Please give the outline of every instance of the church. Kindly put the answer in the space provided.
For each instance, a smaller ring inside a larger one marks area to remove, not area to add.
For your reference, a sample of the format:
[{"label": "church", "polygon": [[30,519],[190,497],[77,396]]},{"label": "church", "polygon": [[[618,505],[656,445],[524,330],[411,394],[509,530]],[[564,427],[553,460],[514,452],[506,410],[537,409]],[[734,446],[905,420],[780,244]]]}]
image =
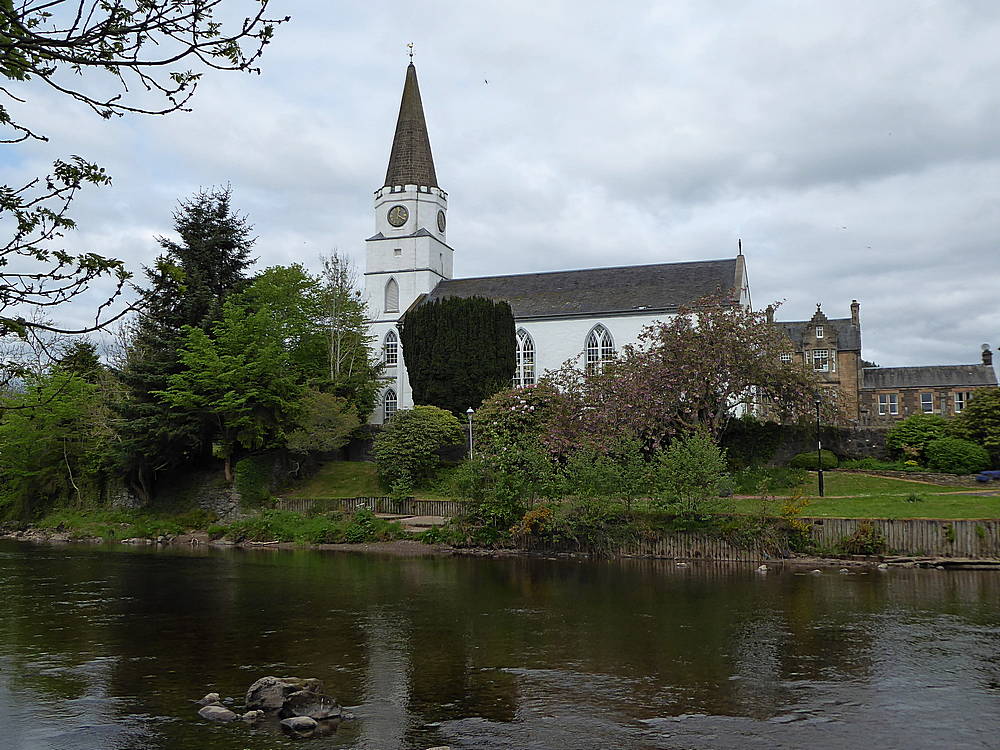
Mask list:
[{"label": "church", "polygon": [[409,308],[441,298],[481,296],[510,303],[516,324],[516,368],[513,385],[533,385],[541,374],[577,357],[588,366],[597,366],[624,345],[635,342],[644,327],[672,316],[680,307],[708,295],[725,295],[735,304],[749,305],[750,296],[743,254],[728,259],[543,272],[472,278],[454,278],[454,249],[447,243],[448,195],[438,184],[415,69],[412,60],[407,68],[397,122],[384,183],[374,194],[375,234],[366,240],[365,291],[371,317],[371,332],[384,364],[384,384],[371,421],[380,425],[398,410],[414,406],[396,325]]}]

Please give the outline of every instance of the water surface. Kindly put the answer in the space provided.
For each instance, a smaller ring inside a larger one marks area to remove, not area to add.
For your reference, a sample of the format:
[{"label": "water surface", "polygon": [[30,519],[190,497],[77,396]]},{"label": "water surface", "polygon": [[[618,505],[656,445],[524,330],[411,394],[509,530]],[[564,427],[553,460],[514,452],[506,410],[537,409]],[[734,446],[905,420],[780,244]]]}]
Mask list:
[{"label": "water surface", "polygon": [[[290,746],[384,750],[450,745],[454,748],[655,749],[747,748],[1000,748],[1000,572],[896,570],[849,575],[757,574],[752,566],[694,565],[684,568],[660,561],[595,562],[539,559],[407,558],[319,552],[170,550],[31,545],[0,540],[0,746],[6,750],[203,750],[257,750]],[[254,679],[267,673],[317,677],[358,717],[329,738],[292,742],[271,730],[206,724],[190,702],[211,690],[239,698]]]}]

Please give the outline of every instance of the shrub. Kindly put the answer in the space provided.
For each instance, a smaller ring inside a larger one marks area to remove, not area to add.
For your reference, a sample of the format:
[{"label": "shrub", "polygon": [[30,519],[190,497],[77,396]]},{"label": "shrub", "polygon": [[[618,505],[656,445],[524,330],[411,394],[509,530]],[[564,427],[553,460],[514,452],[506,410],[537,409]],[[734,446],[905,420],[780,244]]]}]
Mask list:
[{"label": "shrub", "polygon": [[[817,451],[811,451],[798,454],[789,461],[789,466],[793,468],[808,469],[813,470],[817,468]],[[824,470],[833,469],[837,468],[839,464],[837,457],[832,451],[823,449],[820,453],[820,461]]]},{"label": "shrub", "polygon": [[235,464],[234,473],[234,485],[242,501],[248,505],[258,505],[270,497],[271,457],[266,455],[249,456],[240,460]]},{"label": "shrub", "polygon": [[886,448],[893,457],[918,460],[924,460],[926,446],[934,440],[944,437],[947,422],[941,415],[927,414],[915,414],[901,421],[892,427],[886,434]]},{"label": "shrub", "polygon": [[841,462],[839,468],[873,471],[908,471],[913,472],[922,470],[919,464],[909,461],[904,462],[896,461],[881,461],[871,457],[855,460],[845,460]]},{"label": "shrub", "polygon": [[376,436],[373,448],[373,455],[379,479],[384,488],[390,489],[401,480],[405,480],[418,487],[432,478],[442,462],[438,452],[444,447],[463,443],[464,435],[462,425],[456,417],[448,411],[432,406],[416,406],[411,410],[404,410],[396,413]]},{"label": "shrub", "polygon": [[468,493],[466,497],[473,500],[472,516],[486,526],[505,534],[523,513],[527,503],[537,498],[555,498],[564,494],[563,478],[559,475],[548,455],[538,446],[528,441],[517,441],[502,445],[498,443],[491,452],[477,455],[474,460],[467,462],[467,468],[457,479]]},{"label": "shrub", "polygon": [[774,455],[780,445],[782,426],[773,422],[762,422],[749,415],[729,422],[720,440],[720,444],[725,450],[729,465],[736,470],[765,465]]},{"label": "shrub", "polygon": [[885,535],[870,522],[862,522],[852,534],[842,539],[838,546],[845,554],[868,555],[874,555],[882,553],[885,549],[886,541]]},{"label": "shrub", "polygon": [[661,502],[665,500],[679,516],[692,517],[701,516],[712,511],[718,499],[718,488],[727,468],[724,453],[706,432],[700,430],[674,439],[666,450],[657,457],[657,481]]},{"label": "shrub", "polygon": [[976,389],[972,398],[957,418],[949,422],[949,431],[953,436],[973,441],[987,449],[995,465],[1000,466],[1000,389],[996,388]]},{"label": "shrub", "polygon": [[932,441],[927,445],[926,452],[929,466],[936,471],[957,474],[970,474],[985,470],[990,464],[990,457],[986,449],[979,445],[970,441],[952,437],[945,437]]},{"label": "shrub", "polygon": [[490,450],[496,445],[505,445],[518,440],[540,441],[548,419],[554,407],[563,397],[552,384],[542,382],[533,386],[505,389],[487,399],[474,415],[477,442],[485,450]]}]

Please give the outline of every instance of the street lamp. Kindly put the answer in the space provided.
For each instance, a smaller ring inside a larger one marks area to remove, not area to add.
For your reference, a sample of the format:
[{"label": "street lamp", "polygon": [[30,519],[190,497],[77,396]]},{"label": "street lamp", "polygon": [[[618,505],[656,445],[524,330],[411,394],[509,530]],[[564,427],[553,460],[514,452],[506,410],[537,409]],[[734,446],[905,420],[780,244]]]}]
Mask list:
[{"label": "street lamp", "polygon": [[469,459],[471,459],[473,454],[473,431],[472,420],[474,412],[473,408],[469,407],[466,412],[468,420],[468,425]]},{"label": "street lamp", "polygon": [[821,399],[819,394],[817,393],[815,398],[816,418],[817,459],[818,477],[818,489],[820,497],[824,497],[824,481],[822,455],[822,444],[820,430],[820,413]]}]

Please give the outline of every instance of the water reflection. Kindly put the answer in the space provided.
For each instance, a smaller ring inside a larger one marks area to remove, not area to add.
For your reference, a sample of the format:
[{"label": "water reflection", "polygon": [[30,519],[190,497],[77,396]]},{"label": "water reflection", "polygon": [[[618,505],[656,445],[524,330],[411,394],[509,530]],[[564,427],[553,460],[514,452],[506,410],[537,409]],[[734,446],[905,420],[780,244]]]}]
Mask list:
[{"label": "water reflection", "polygon": [[198,720],[190,701],[211,690],[238,698],[256,677],[270,673],[320,677],[342,704],[354,706],[359,721],[342,725],[335,735],[309,743],[316,748],[423,748],[442,743],[464,748],[631,748],[854,747],[990,747],[1000,726],[1000,576],[987,571],[917,571],[811,576],[782,572],[758,576],[751,567],[701,566],[682,568],[655,561],[601,562],[443,558],[410,559],[314,553],[64,548],[0,543],[0,719],[5,749],[159,748],[273,748],[292,744],[272,730],[208,725]]}]

